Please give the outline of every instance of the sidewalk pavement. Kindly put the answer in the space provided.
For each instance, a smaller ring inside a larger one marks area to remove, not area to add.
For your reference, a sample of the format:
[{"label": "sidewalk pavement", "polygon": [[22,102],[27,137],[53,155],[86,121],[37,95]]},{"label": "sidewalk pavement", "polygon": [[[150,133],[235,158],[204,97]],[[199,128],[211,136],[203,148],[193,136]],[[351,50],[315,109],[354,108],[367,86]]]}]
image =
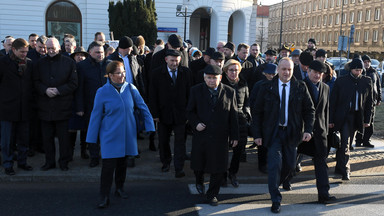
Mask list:
[{"label": "sidewalk pavement", "polygon": [[[32,171],[25,171],[17,168],[17,163],[13,166],[17,175],[11,176],[5,175],[2,167],[0,171],[0,182],[99,182],[101,170],[101,164],[93,168],[89,168],[89,160],[80,159],[80,147],[77,143],[73,162],[69,163],[69,171],[62,171],[58,168],[46,171],[40,171],[40,167],[44,164],[44,154],[38,153],[33,157],[28,157],[28,163],[35,169]],[[161,173],[161,164],[158,151],[154,152],[148,149],[149,143],[148,136],[144,140],[137,141],[141,151],[140,158],[135,160],[136,166],[127,170],[127,181],[142,180],[179,180],[194,181],[194,176],[193,172],[190,168],[190,161],[185,162],[185,169],[186,177],[179,179],[175,179],[174,174],[173,164],[171,164],[171,171],[167,173]],[[351,177],[364,176],[384,176],[384,140],[377,138],[371,139],[376,148],[357,147],[351,153]],[[257,148],[251,149],[246,148],[248,162],[240,164],[240,169],[238,176],[238,180],[248,180],[267,179],[267,175],[262,173],[258,170]],[[302,171],[294,178],[302,178],[315,179],[313,162],[310,157],[305,156],[302,163]],[[341,178],[334,175],[335,159],[335,149],[331,149],[327,162],[329,167],[329,178]],[[187,151],[191,150],[191,137],[188,135],[187,146]],[[59,155],[57,151],[56,158]],[[157,146],[157,140],[155,142]]]}]

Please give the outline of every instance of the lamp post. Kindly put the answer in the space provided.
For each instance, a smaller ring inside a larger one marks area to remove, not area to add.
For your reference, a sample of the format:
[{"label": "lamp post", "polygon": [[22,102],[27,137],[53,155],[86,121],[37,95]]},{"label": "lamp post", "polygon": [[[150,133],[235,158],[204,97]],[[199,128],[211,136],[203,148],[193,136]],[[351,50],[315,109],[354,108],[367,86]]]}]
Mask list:
[{"label": "lamp post", "polygon": [[280,29],[280,36],[279,49],[281,49],[282,45],[282,33],[283,29],[282,31],[283,25],[283,17],[284,3],[283,3],[284,1],[282,0],[281,5],[281,14]]},{"label": "lamp post", "polygon": [[[191,15],[191,13],[187,11],[188,9],[189,8],[185,5],[177,5],[176,10],[176,16],[179,17],[184,17],[184,41],[188,40],[186,38],[186,31],[187,17],[190,17]],[[184,6],[184,11],[182,11],[182,9]]]}]

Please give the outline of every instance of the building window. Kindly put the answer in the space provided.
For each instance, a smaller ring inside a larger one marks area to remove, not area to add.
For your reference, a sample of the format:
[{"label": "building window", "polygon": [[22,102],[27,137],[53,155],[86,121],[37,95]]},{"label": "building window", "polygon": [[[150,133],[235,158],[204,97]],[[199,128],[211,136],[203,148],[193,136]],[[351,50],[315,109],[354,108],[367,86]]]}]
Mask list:
[{"label": "building window", "polygon": [[313,3],[309,2],[308,5],[308,12],[312,11],[311,10],[311,4]]},{"label": "building window", "polygon": [[335,34],[334,41],[337,42],[338,42],[338,32],[335,32]]},{"label": "building window", "polygon": [[355,2],[355,0],[351,0],[351,4],[354,4]]},{"label": "building window", "polygon": [[82,31],[81,33],[82,25],[82,18],[81,13],[77,6],[70,2],[66,1],[56,1],[50,5],[47,10],[46,15],[46,35],[52,35],[56,37],[60,42],[63,39],[63,35],[68,33],[74,35],[76,39],[78,46],[81,45]]},{"label": "building window", "polygon": [[337,26],[339,24],[339,20],[340,14],[336,14],[335,23]]},{"label": "building window", "polygon": [[343,13],[342,18],[342,23],[346,23],[347,18],[347,14],[345,13]]},{"label": "building window", "polygon": [[323,18],[323,25],[326,26],[327,24],[327,16],[326,14]]},{"label": "building window", "polygon": [[312,20],[312,26],[313,28],[316,24],[316,17],[313,17]]},{"label": "building window", "polygon": [[373,42],[377,42],[378,40],[378,30],[373,30]]},{"label": "building window", "polygon": [[353,23],[354,21],[354,12],[352,12],[354,11],[350,12],[350,23]]},{"label": "building window", "polygon": [[343,4],[346,5],[348,4],[348,0],[343,0]]},{"label": "building window", "polygon": [[362,11],[358,11],[357,20],[358,23],[362,21]]},{"label": "building window", "polygon": [[382,40],[384,43],[384,29],[382,32]]},{"label": "building window", "polygon": [[313,3],[313,11],[316,11],[317,9],[317,2],[315,0]]},{"label": "building window", "polygon": [[375,18],[376,22],[378,20],[380,20],[380,8],[376,8],[375,11]]},{"label": "building window", "polygon": [[356,31],[355,38],[355,42],[360,42],[360,31]]},{"label": "building window", "polygon": [[328,7],[328,0],[324,0],[324,9],[327,9]]},{"label": "building window", "polygon": [[370,31],[366,30],[364,32],[364,42],[368,42],[369,38],[369,32]]},{"label": "building window", "polygon": [[366,9],[366,21],[369,22],[370,21],[370,17],[371,11],[369,8],[367,11]]},{"label": "building window", "polygon": [[329,18],[329,25],[332,25],[333,19],[333,15],[330,15]]},{"label": "building window", "polygon": [[332,32],[329,32],[328,35],[328,42],[331,43],[332,41]]},{"label": "building window", "polygon": [[330,0],[330,8],[333,8],[335,3],[335,0]]},{"label": "building window", "polygon": [[303,7],[303,13],[307,12],[306,11],[306,4],[304,4]]},{"label": "building window", "polygon": [[336,0],[336,5],[337,7],[340,6],[341,2],[341,0]]},{"label": "building window", "polygon": [[318,4],[318,9],[321,10],[322,8],[322,0],[320,0]]},{"label": "building window", "polygon": [[326,41],[326,32],[325,32],[321,35],[323,36],[322,41],[324,44]]}]

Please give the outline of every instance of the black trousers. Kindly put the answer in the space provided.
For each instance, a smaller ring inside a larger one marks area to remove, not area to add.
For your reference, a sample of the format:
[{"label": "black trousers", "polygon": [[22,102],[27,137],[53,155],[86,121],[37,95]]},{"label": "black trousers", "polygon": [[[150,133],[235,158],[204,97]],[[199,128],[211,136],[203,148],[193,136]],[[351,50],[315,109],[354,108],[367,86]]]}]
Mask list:
[{"label": "black trousers", "polygon": [[370,139],[373,134],[374,128],[374,124],[375,110],[375,106],[374,106],[372,111],[371,122],[371,123],[369,127],[364,128],[364,133],[357,132],[356,135],[356,143],[368,144],[370,143]]},{"label": "black trousers", "polygon": [[41,126],[41,121],[38,117],[38,110],[36,109],[32,109],[32,113],[30,123],[30,134],[29,149],[34,150],[43,150],[43,144]]},{"label": "black trousers", "polygon": [[113,174],[115,174],[115,181],[116,189],[123,189],[124,184],[126,177],[127,161],[127,157],[123,157],[119,158],[102,159],[101,181],[100,184],[100,193],[101,197],[107,197],[110,195],[110,191],[112,186],[113,178]]},{"label": "black trousers", "polygon": [[[220,186],[223,180],[224,174],[225,173],[211,173],[210,176],[210,180],[209,187],[206,193],[206,195],[208,199],[212,199],[213,197],[217,197],[217,194],[218,196],[220,190]],[[202,171],[197,171],[195,170],[194,172],[196,180],[196,184],[203,184],[204,182],[204,172]]]},{"label": "black trousers", "polygon": [[268,149],[264,146],[262,145],[257,147],[258,149],[258,166],[259,168],[266,167],[267,165],[267,159]]},{"label": "black trousers", "polygon": [[55,134],[58,138],[59,142],[59,150],[60,156],[58,161],[60,166],[67,166],[71,156],[68,127],[68,120],[52,121],[46,121],[42,120],[41,123],[43,143],[45,154],[46,164],[51,165],[55,165],[55,154],[56,150],[55,145]]},{"label": "black trousers", "polygon": [[348,112],[348,116],[344,124],[341,128],[340,132],[341,138],[341,146],[340,148],[336,150],[336,169],[340,171],[344,175],[350,172],[350,165],[349,161],[350,155],[350,145],[353,140],[353,139],[355,132],[355,122],[356,116],[358,113],[354,111]]},{"label": "black trousers", "polygon": [[240,137],[237,146],[232,148],[233,152],[232,157],[230,164],[229,170],[229,174],[237,174],[240,164],[240,160],[241,156],[245,150],[245,147],[247,143],[247,132],[248,130],[245,124],[240,127],[239,133],[240,131]]},{"label": "black trousers", "polygon": [[185,128],[185,124],[174,125],[170,125],[164,124],[160,122],[158,125],[159,147],[160,160],[164,164],[169,164],[172,160],[172,155],[170,147],[170,140],[172,129],[174,132],[174,163],[175,171],[182,171],[184,166],[186,152],[185,133],[186,132]]},{"label": "black trousers", "polygon": [[29,137],[29,121],[14,121],[16,122],[8,121],[0,121],[1,129],[0,131],[1,135],[0,143],[1,141],[1,148],[3,167],[6,168],[13,168],[13,163],[14,151],[16,150],[13,145],[15,143],[18,152],[17,157],[18,165],[25,165],[27,162],[27,156]]}]

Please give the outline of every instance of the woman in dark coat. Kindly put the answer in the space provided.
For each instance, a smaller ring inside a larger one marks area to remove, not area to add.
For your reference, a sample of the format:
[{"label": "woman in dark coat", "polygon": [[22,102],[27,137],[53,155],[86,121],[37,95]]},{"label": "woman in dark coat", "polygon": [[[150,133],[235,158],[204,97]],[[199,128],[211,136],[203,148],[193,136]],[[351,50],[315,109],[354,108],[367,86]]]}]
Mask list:
[{"label": "woman in dark coat", "polygon": [[250,112],[249,97],[249,92],[246,80],[239,76],[242,68],[240,63],[236,60],[230,58],[225,64],[223,68],[224,73],[222,83],[227,85],[233,88],[236,92],[236,96],[238,112],[239,132],[239,141],[237,146],[233,148],[233,153],[230,165],[228,178],[230,179],[231,183],[234,187],[238,187],[239,185],[236,175],[239,169],[241,155],[245,150],[245,146],[247,142],[248,130],[248,122],[250,122],[250,118],[251,116]]},{"label": "woman in dark coat", "polygon": [[136,107],[141,111],[146,131],[154,131],[153,120],[148,108],[134,85],[130,84],[125,81],[125,72],[123,63],[118,61],[113,61],[107,65],[108,82],[102,87],[98,89],[95,98],[94,107],[91,116],[88,129],[87,138],[87,143],[95,143],[100,140],[102,163],[101,179],[100,188],[101,201],[98,206],[100,208],[106,208],[109,204],[109,196],[114,174],[115,172],[115,180],[116,188],[115,195],[126,199],[129,196],[123,191],[123,186],[126,176],[127,160],[128,156],[134,156],[138,155],[137,142],[136,134],[137,130],[136,122],[134,114],[134,107]]}]

